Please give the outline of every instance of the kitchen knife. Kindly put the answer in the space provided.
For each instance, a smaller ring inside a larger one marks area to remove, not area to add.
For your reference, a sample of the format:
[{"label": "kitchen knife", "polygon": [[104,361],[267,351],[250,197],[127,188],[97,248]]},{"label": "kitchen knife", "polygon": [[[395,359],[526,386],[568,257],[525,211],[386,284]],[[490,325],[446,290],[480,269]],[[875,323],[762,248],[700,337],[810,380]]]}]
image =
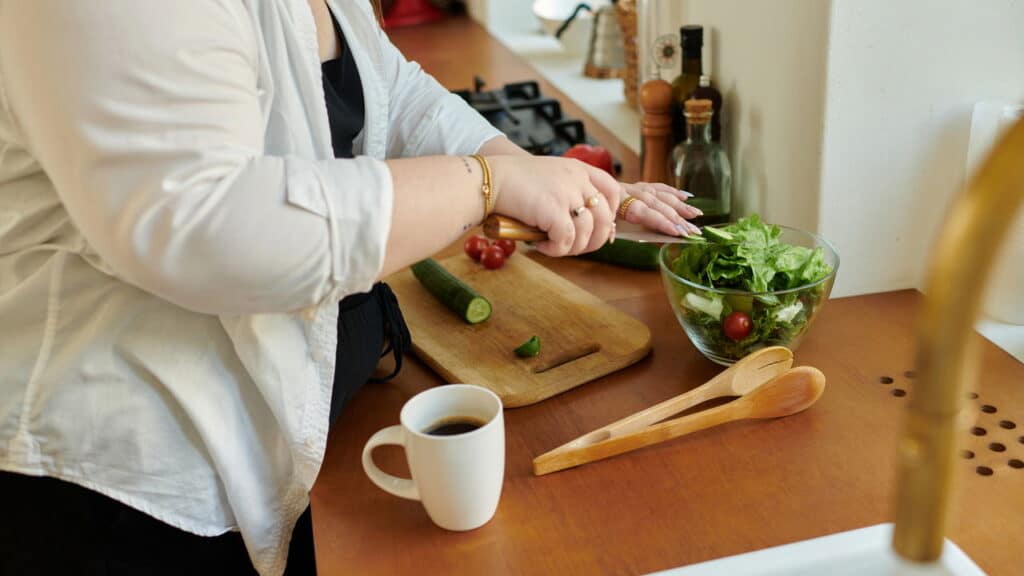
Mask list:
[{"label": "kitchen knife", "polygon": [[[539,229],[524,224],[517,220],[497,215],[492,215],[486,219],[483,225],[483,232],[488,238],[535,242],[547,240],[547,234]],[[616,227],[616,239],[623,239],[646,243],[685,243],[689,241],[688,237],[666,235],[654,232],[640,225],[623,221],[618,221]]]}]

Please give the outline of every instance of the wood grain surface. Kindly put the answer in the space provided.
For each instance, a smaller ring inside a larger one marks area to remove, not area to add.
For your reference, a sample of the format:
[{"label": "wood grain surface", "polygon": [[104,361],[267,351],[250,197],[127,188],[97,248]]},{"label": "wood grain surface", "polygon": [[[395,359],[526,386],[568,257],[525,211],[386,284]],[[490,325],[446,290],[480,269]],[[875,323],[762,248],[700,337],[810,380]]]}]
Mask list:
[{"label": "wood grain surface", "polygon": [[[498,270],[489,270],[461,253],[439,261],[444,268],[488,299],[494,308],[490,318],[481,324],[468,325],[433,297],[407,269],[386,279],[397,296],[411,333],[416,354],[448,382],[477,384],[494,391],[508,408],[532,404],[628,366],[641,359],[650,349],[650,331],[643,323],[607,304],[599,298],[523,255],[521,249]],[[541,341],[541,353],[533,358],[517,358],[512,350],[535,334]]]},{"label": "wood grain surface", "polygon": [[[828,377],[828,387],[817,404],[805,412],[780,420],[729,424],[579,468],[537,478],[532,474],[532,458],[582,434],[702,384],[721,369],[696,352],[673,317],[656,272],[632,272],[587,260],[533,258],[651,327],[653,352],[635,365],[535,405],[506,412],[506,482],[497,514],[488,525],[468,533],[450,533],[433,526],[418,503],[391,497],[373,486],[360,468],[361,448],[373,432],[398,422],[399,408],[414,394],[444,380],[413,359],[393,383],[365,387],[341,415],[329,441],[325,462],[312,495],[317,561],[320,574],[556,574],[562,575],[640,574],[889,521],[896,445],[906,393],[913,394],[913,323],[922,295],[905,291],[829,301],[796,354],[796,365],[816,365]],[[968,406],[984,436],[963,431],[964,446],[974,457],[962,459],[957,519],[949,535],[990,575],[1015,575],[1024,561],[1024,469],[1014,468],[1024,457],[1024,366],[986,341],[983,345],[981,387]],[[473,23],[455,20],[440,24],[391,32],[397,46],[452,88],[468,86],[475,72],[495,83],[537,76],[526,65]],[[406,474],[403,454],[397,449],[379,449],[376,461],[390,473]],[[615,145],[590,121],[584,117],[588,130],[604,143]],[[978,475],[976,466],[990,467],[992,475]],[[625,166],[637,164],[619,153]]]}]

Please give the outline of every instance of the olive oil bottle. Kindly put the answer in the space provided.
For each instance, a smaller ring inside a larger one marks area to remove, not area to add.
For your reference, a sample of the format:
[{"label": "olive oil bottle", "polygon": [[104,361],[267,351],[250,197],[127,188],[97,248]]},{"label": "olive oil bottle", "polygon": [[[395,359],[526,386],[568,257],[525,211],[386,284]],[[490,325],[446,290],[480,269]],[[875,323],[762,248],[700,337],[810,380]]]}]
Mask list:
[{"label": "olive oil bottle", "polygon": [[687,129],[687,138],[674,148],[669,166],[669,184],[694,195],[687,203],[702,210],[704,215],[694,220],[695,225],[701,226],[729,222],[731,215],[731,166],[726,154],[719,144],[711,140],[711,120],[714,113],[712,101],[707,99],[691,99],[684,102],[684,113]]}]

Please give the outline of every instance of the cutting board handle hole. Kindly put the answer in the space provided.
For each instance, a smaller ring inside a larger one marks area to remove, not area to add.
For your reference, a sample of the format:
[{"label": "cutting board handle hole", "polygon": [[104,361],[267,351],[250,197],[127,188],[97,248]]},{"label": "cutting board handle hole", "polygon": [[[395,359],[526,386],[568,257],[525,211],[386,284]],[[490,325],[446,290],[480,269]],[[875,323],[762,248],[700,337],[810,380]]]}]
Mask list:
[{"label": "cutting board handle hole", "polygon": [[557,356],[546,359],[533,367],[533,374],[540,374],[594,354],[599,352],[601,348],[600,344],[592,343],[579,348],[571,349]]}]

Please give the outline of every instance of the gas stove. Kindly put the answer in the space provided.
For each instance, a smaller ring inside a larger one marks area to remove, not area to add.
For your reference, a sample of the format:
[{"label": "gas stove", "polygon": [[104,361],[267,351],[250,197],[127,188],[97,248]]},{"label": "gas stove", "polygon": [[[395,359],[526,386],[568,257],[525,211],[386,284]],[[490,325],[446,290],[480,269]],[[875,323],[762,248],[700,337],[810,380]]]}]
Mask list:
[{"label": "gas stove", "polygon": [[510,83],[499,89],[484,91],[485,82],[479,77],[475,77],[473,90],[457,90],[453,92],[463,98],[466,102],[506,135],[511,141],[535,155],[561,155],[573,145],[584,143],[595,144],[587,137],[582,121],[564,117],[559,101],[542,96],[537,81]]}]

